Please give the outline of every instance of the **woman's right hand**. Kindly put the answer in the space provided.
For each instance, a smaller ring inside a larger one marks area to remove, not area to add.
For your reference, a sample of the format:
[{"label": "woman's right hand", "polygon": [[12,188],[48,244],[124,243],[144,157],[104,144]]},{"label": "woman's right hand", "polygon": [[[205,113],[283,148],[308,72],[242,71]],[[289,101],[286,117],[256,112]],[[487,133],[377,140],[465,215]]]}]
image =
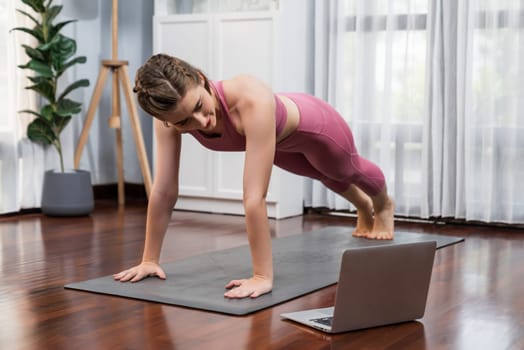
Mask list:
[{"label": "woman's right hand", "polygon": [[133,282],[137,282],[147,277],[153,276],[157,276],[161,279],[166,279],[166,275],[162,268],[161,268],[159,264],[151,262],[142,262],[142,263],[129,269],[123,271],[119,273],[113,275],[114,279],[121,282],[126,282],[128,281]]}]

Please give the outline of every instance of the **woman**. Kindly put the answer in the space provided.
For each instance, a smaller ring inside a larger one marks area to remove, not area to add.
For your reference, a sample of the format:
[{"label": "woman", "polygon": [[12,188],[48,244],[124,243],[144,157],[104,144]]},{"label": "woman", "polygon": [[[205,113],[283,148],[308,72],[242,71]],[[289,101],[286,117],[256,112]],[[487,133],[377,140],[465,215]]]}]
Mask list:
[{"label": "woman", "polygon": [[354,204],[357,209],[357,225],[352,235],[372,239],[393,239],[394,205],[387,193],[383,174],[377,166],[358,155],[351,132],[347,124],[331,106],[315,97],[304,94],[274,94],[270,88],[254,77],[244,75],[220,82],[210,82],[203,73],[182,60],[160,53],[150,58],[137,72],[135,90],[140,106],[155,118],[154,125],[157,143],[157,168],[148,206],[145,245],[141,264],[114,275],[115,280],[136,282],[148,276],[166,277],[158,262],[162,243],[178,194],[178,175],[182,133],[189,133],[207,148],[220,151],[246,151],[243,178],[243,201],[247,231],[252,260],[253,276],[247,279],[233,280],[226,285],[227,291],[224,296],[230,298],[257,297],[271,291],[273,286],[273,274],[271,240],[265,200],[273,164],[291,172],[316,179]]}]

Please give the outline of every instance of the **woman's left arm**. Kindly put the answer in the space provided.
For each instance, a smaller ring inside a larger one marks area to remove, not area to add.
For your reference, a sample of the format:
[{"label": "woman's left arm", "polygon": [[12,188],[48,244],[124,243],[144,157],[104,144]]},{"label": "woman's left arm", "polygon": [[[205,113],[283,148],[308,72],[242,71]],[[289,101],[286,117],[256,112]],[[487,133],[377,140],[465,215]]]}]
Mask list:
[{"label": "woman's left arm", "polygon": [[273,282],[273,272],[271,240],[266,204],[266,196],[268,189],[275,152],[276,135],[275,128],[275,103],[273,94],[270,88],[255,78],[244,76],[237,78],[235,84],[240,97],[236,108],[240,115],[242,127],[246,137],[246,147],[243,180],[243,202],[245,211],[246,225],[252,261],[253,275],[250,279],[234,280],[225,286],[230,290],[223,295],[232,298],[257,297],[272,290]]}]

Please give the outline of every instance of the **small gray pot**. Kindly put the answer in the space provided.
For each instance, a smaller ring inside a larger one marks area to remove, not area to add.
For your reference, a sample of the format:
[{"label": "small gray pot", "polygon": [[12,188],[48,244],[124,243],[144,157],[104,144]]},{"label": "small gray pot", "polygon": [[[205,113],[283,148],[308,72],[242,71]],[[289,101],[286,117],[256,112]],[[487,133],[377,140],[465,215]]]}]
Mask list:
[{"label": "small gray pot", "polygon": [[92,212],[94,206],[93,189],[91,183],[91,177],[89,171],[79,170],[69,170],[65,172],[61,172],[53,170],[45,171],[42,198],[42,212],[47,215],[54,216],[80,216],[87,215]]}]

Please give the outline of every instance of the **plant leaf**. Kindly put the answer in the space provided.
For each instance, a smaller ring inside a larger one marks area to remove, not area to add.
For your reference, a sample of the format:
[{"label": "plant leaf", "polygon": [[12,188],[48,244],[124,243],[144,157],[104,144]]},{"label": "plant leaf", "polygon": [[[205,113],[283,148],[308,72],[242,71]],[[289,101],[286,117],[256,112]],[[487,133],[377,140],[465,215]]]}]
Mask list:
[{"label": "plant leaf", "polygon": [[44,0],[22,0],[22,2],[31,7],[35,12],[40,13],[44,12],[45,10]]},{"label": "plant leaf", "polygon": [[32,110],[21,110],[17,112],[20,113],[26,113],[34,115],[39,118],[42,118],[42,115]]},{"label": "plant leaf", "polygon": [[[40,43],[43,43],[44,41],[43,33],[40,30],[36,29],[32,29],[23,27],[16,27],[10,30],[13,31],[21,31],[29,34],[36,38]],[[37,28],[39,27],[34,27]]]},{"label": "plant leaf", "polygon": [[66,126],[67,126],[70,121],[72,117],[71,115],[63,116],[54,115],[56,116],[53,121],[54,123],[58,133],[61,133]]},{"label": "plant leaf", "polygon": [[61,22],[53,26],[50,26],[50,28],[49,33],[51,37],[56,36],[64,26],[68,25],[66,24],[77,22],[77,20],[69,20],[67,21]]},{"label": "plant leaf", "polygon": [[26,54],[31,58],[41,61],[46,61],[46,59],[44,56],[44,54],[37,49],[35,49],[27,45],[22,45],[22,46],[25,50]]},{"label": "plant leaf", "polygon": [[49,104],[42,107],[40,113],[45,120],[51,123],[53,120],[54,110],[53,105],[52,105]]},{"label": "plant leaf", "polygon": [[56,106],[55,113],[63,117],[70,115],[80,113],[82,104],[69,99],[63,99],[58,101],[57,100]]},{"label": "plant leaf", "polygon": [[43,81],[44,80],[50,81],[52,79],[41,76],[27,76],[28,79],[35,84],[37,84]]},{"label": "plant leaf", "polygon": [[89,86],[89,80],[85,79],[83,79],[78,81],[77,81],[68,86],[57,99],[57,100],[61,100],[72,91],[76,89],[81,87],[85,87]]},{"label": "plant leaf", "polygon": [[47,17],[47,21],[46,23],[50,24],[57,16],[62,10],[63,6],[59,5],[55,5],[55,6],[50,7],[47,12],[48,12]]},{"label": "plant leaf", "polygon": [[33,59],[32,59],[25,65],[20,65],[17,67],[24,69],[30,69],[36,72],[42,76],[45,77],[49,78],[53,78],[54,76],[52,69],[46,64],[43,62]]},{"label": "plant leaf", "polygon": [[43,80],[38,83],[34,85],[25,88],[28,89],[33,90],[37,92],[47,99],[50,103],[54,103],[55,101],[55,89],[51,82],[48,80]]},{"label": "plant leaf", "polygon": [[16,9],[16,11],[26,16],[32,20],[36,25],[39,25],[40,24],[39,21],[30,14],[22,10],[18,9]]},{"label": "plant leaf", "polygon": [[50,60],[52,64],[55,71],[59,72],[63,72],[63,66],[66,61],[76,52],[76,42],[72,39],[64,36],[59,33],[54,40],[53,38],[53,44],[48,46],[50,56]]},{"label": "plant leaf", "polygon": [[65,70],[74,65],[78,63],[84,64],[87,60],[85,56],[79,56],[75,58],[61,66],[60,69],[56,69],[57,75],[60,76]]},{"label": "plant leaf", "polygon": [[27,135],[30,140],[34,142],[38,142],[43,144],[47,146],[53,143],[57,139],[57,135],[53,131],[49,124],[42,119],[34,119],[28,126],[27,131]]},{"label": "plant leaf", "polygon": [[55,45],[57,45],[60,40],[60,37],[58,36],[53,36],[49,41],[44,43],[38,47],[39,50],[44,52],[48,51]]}]

